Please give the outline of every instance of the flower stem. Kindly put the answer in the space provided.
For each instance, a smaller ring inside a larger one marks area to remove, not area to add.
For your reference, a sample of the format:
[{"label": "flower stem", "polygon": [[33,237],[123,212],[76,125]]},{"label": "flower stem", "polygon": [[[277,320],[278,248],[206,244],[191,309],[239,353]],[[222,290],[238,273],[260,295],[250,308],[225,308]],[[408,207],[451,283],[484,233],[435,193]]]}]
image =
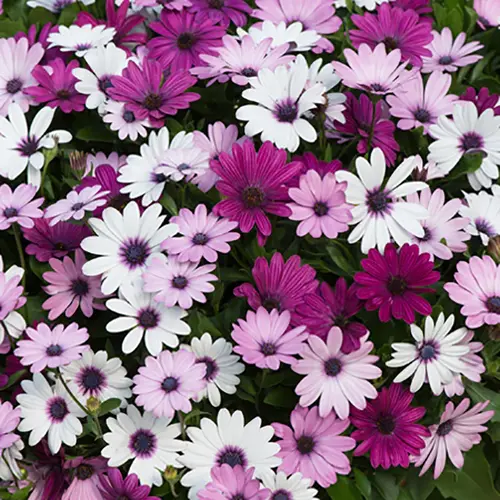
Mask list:
[{"label": "flower stem", "polygon": [[370,131],[367,144],[367,154],[369,154],[371,149],[375,130],[376,114],[378,101],[380,100],[380,96],[371,94],[372,108],[372,119],[370,129]]},{"label": "flower stem", "polygon": [[13,227],[13,231],[17,249],[19,257],[20,264],[24,271],[22,278],[22,285],[24,289],[26,286],[26,277],[27,273],[26,262],[19,229],[18,225],[14,223]]},{"label": "flower stem", "polygon": [[186,440],[186,427],[185,423],[184,416],[181,411],[177,411],[177,414],[178,418],[181,428],[181,436],[183,440]]}]

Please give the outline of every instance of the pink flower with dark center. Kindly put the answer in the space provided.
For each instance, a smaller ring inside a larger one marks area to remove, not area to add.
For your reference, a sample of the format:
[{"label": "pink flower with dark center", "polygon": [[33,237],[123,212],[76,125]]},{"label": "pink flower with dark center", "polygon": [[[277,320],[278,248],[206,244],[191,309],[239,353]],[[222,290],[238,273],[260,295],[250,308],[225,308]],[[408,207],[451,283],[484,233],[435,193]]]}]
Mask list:
[{"label": "pink flower with dark center", "polygon": [[23,273],[11,273],[7,272],[8,273],[0,272],[0,321],[4,321],[12,311],[21,307],[25,304],[27,299],[23,297],[24,289],[20,284],[22,279]]},{"label": "pink flower with dark center", "polygon": [[3,455],[3,451],[11,446],[21,438],[18,435],[13,433],[18,426],[21,416],[21,411],[18,407],[14,409],[10,402],[0,402],[0,451]]},{"label": "pink flower with dark center", "polygon": [[43,204],[44,198],[33,199],[39,188],[30,184],[20,184],[13,192],[7,183],[0,185],[0,230],[8,229],[13,224],[17,224],[24,228],[34,228],[34,219],[43,217],[43,211],[38,208]]},{"label": "pink flower with dark center", "polygon": [[473,6],[478,16],[477,22],[481,29],[485,30],[496,27],[500,25],[500,0],[474,0]]},{"label": "pink flower with dark center", "polygon": [[231,22],[239,27],[244,26],[247,22],[247,14],[251,13],[252,9],[245,0],[190,0],[192,5],[189,11],[196,13],[196,18],[202,20],[208,17],[214,24],[218,23],[222,26],[227,27]]},{"label": "pink flower with dark center", "polygon": [[64,493],[61,500],[87,499],[96,499],[100,498],[99,486],[101,479],[107,471],[106,461],[103,457],[88,458],[78,457],[68,461],[64,466],[65,469],[71,470],[71,474],[72,480],[69,486]]}]

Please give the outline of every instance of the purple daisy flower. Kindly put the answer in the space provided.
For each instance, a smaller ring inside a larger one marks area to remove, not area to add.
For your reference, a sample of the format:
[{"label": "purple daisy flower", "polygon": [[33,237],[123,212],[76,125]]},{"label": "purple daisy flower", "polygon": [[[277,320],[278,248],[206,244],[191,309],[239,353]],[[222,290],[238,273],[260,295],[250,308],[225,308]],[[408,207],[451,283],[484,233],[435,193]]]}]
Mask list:
[{"label": "purple daisy flower", "polygon": [[393,5],[400,8],[404,10],[411,10],[415,11],[418,15],[429,14],[433,11],[431,4],[429,6],[430,0],[394,0]]},{"label": "purple daisy flower", "polygon": [[184,10],[180,12],[163,10],[159,21],[150,24],[150,28],[160,36],[153,38],[148,44],[149,52],[148,56],[159,61],[163,68],[168,68],[172,71],[188,70],[193,67],[206,65],[199,55],[204,54],[215,54],[213,48],[222,46],[222,37],[227,33],[223,27],[214,25],[213,21],[209,18],[198,20],[195,15]]},{"label": "purple daisy flower", "polygon": [[164,76],[162,66],[156,61],[149,59],[143,59],[141,68],[132,60],[124,70],[122,76],[111,76],[112,87],[108,89],[109,95],[115,100],[126,103],[126,109],[134,113],[135,117],[142,120],[149,119],[151,126],[159,128],[164,124],[165,115],[175,115],[179,109],[188,109],[190,102],[200,99],[200,94],[185,91],[196,83],[197,79],[186,72],[182,71],[170,74],[168,78]]},{"label": "purple daisy flower", "polygon": [[140,485],[139,480],[136,474],[130,474],[125,477],[123,477],[119,469],[115,468],[109,468],[108,471],[107,476],[102,476],[100,480],[100,485],[98,486],[102,496],[102,500],[116,500],[122,498],[132,500],[160,500],[159,497],[149,495],[151,488],[147,485]]},{"label": "purple daisy flower", "polygon": [[61,51],[58,47],[55,47],[48,49],[49,42],[48,41],[48,37],[50,34],[58,31],[58,26],[47,23],[41,27],[38,33],[36,24],[31,25],[26,32],[22,31],[17,33],[14,37],[16,41],[25,38],[27,39],[30,47],[32,47],[35,43],[39,43],[44,48],[45,52],[39,64],[45,65],[57,58],[63,58],[61,59],[66,60],[70,57]]},{"label": "purple daisy flower", "polygon": [[13,192],[7,183],[0,185],[0,231],[8,229],[11,225],[16,223],[25,228],[33,228],[35,219],[43,217],[43,212],[39,209],[40,205],[44,202],[44,198],[33,199],[38,191],[37,187],[30,184],[20,184]]},{"label": "purple daisy flower", "polygon": [[489,94],[489,90],[485,87],[481,88],[478,92],[473,87],[469,87],[460,97],[459,95],[459,101],[467,101],[472,102],[475,104],[479,114],[481,114],[487,109],[493,109],[495,116],[500,115],[500,96],[496,94]]},{"label": "purple daisy flower", "polygon": [[311,152],[307,152],[300,156],[293,157],[293,161],[300,163],[301,168],[297,175],[288,182],[286,186],[293,187],[298,187],[299,183],[300,177],[305,174],[310,170],[315,170],[320,176],[322,178],[328,173],[335,174],[338,170],[342,169],[342,163],[338,160],[334,160],[329,162],[320,160]]},{"label": "purple daisy flower", "polygon": [[192,5],[190,9],[191,12],[195,12],[197,19],[203,19],[207,17],[214,23],[218,23],[222,26],[227,27],[232,21],[236,26],[240,27],[245,25],[247,21],[247,14],[252,13],[252,8],[243,0],[191,0]]}]

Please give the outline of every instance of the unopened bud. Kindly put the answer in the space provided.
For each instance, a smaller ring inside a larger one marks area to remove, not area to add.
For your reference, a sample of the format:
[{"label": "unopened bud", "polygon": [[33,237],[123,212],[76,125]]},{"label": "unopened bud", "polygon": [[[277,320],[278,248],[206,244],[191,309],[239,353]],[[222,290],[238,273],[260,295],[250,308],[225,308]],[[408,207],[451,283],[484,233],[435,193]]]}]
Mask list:
[{"label": "unopened bud", "polygon": [[492,237],[490,238],[488,243],[487,250],[493,259],[497,261],[497,263],[500,262],[500,235],[496,235],[498,236]]},{"label": "unopened bud", "polygon": [[177,478],[177,470],[172,466],[167,466],[163,474],[164,479],[167,481],[175,481]]},{"label": "unopened bud", "polygon": [[500,323],[499,325],[491,326],[488,329],[489,338],[493,341],[497,341],[496,342],[500,341]]},{"label": "unopened bud", "polygon": [[99,411],[100,407],[100,401],[96,398],[92,396],[90,397],[89,397],[86,404],[87,408],[90,412],[95,414]]},{"label": "unopened bud", "polygon": [[79,151],[74,151],[69,154],[70,165],[73,170],[79,174],[86,170],[87,166],[87,154]]}]

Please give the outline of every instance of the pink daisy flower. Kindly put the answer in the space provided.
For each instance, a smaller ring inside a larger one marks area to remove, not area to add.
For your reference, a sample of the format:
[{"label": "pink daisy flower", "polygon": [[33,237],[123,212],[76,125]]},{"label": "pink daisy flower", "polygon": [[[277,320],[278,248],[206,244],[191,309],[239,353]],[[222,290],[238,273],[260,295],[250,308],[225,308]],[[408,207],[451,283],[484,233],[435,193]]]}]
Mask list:
[{"label": "pink daisy flower", "polygon": [[3,451],[11,446],[21,438],[18,435],[13,433],[17,428],[21,417],[21,408],[14,408],[10,402],[0,402],[0,452],[3,456]]},{"label": "pink daisy flower", "polygon": [[405,130],[409,130],[413,128],[423,127],[425,133],[428,133],[430,125],[436,123],[439,116],[452,114],[454,102],[459,98],[456,95],[448,94],[452,81],[451,75],[439,72],[433,72],[430,76],[424,88],[424,86],[421,73],[417,73],[415,77],[397,90],[394,94],[387,97],[387,101],[390,106],[390,114],[395,117],[400,118],[398,122],[398,128]]},{"label": "pink daisy flower", "polygon": [[373,50],[366,44],[361,44],[357,53],[350,49],[344,50],[344,55],[347,61],[348,65],[335,61],[332,64],[337,74],[342,80],[344,85],[352,88],[359,89],[375,94],[383,95],[394,92],[404,84],[413,78],[416,74],[416,70],[409,71],[405,69],[408,63],[403,61],[400,50],[396,49],[387,54],[385,46],[382,42],[376,46]]},{"label": "pink daisy flower", "polygon": [[11,225],[16,223],[25,228],[34,228],[34,219],[43,217],[43,211],[38,208],[43,204],[44,198],[33,199],[39,188],[30,184],[20,184],[13,192],[7,183],[0,185],[0,230],[8,229]]},{"label": "pink daisy flower", "polygon": [[216,276],[210,273],[217,267],[214,264],[199,266],[195,263],[187,262],[180,262],[172,257],[167,261],[159,257],[154,257],[143,275],[144,285],[144,292],[155,293],[155,300],[164,304],[168,307],[172,307],[177,304],[184,309],[189,309],[193,304],[193,300],[205,304],[206,298],[204,294],[213,292],[216,288],[209,282],[218,280]]},{"label": "pink daisy flower", "polygon": [[351,205],[346,203],[345,198],[346,182],[337,182],[334,174],[328,173],[323,178],[314,170],[310,170],[300,177],[299,188],[289,188],[289,195],[294,203],[287,204],[291,211],[290,220],[301,221],[296,230],[297,235],[302,237],[309,233],[313,238],[318,238],[324,235],[328,238],[333,239],[340,233],[348,230],[348,224],[352,219]]},{"label": "pink daisy flower", "polygon": [[452,32],[447,26],[441,32],[433,31],[433,40],[428,46],[432,53],[432,57],[423,57],[423,66],[421,70],[424,73],[429,73],[435,71],[457,72],[458,68],[473,64],[484,57],[481,55],[471,55],[475,52],[483,48],[483,45],[476,41],[465,43],[466,38],[466,34],[462,32],[453,41]]},{"label": "pink daisy flower", "polygon": [[339,418],[346,419],[349,415],[351,405],[361,410],[365,409],[368,399],[377,398],[377,391],[367,380],[379,378],[383,373],[375,364],[379,357],[368,354],[373,348],[373,343],[367,340],[368,334],[360,340],[360,349],[347,354],[341,352],[342,338],[342,331],[337,327],[332,327],[325,342],[319,336],[311,335],[307,338],[308,345],[301,354],[302,359],[292,366],[293,371],[305,376],[297,386],[295,391],[300,397],[299,404],[304,407],[312,405],[319,397],[319,414],[323,417],[327,416],[333,409]]},{"label": "pink daisy flower", "polygon": [[196,18],[201,20],[208,18],[215,24],[219,23],[222,27],[227,27],[231,22],[240,27],[245,25],[247,21],[247,14],[251,13],[252,9],[245,0],[190,0],[192,5],[189,11],[196,13]]},{"label": "pink daisy flower", "polygon": [[208,214],[205,205],[199,204],[193,213],[189,209],[183,208],[179,211],[179,215],[171,218],[169,222],[178,224],[180,237],[169,238],[162,243],[161,249],[167,251],[169,255],[176,255],[179,262],[189,262],[198,263],[203,258],[211,263],[217,262],[218,253],[229,253],[231,248],[228,243],[239,239],[240,234],[232,231],[238,226],[237,222],[215,216],[212,212]]},{"label": "pink daisy flower", "polygon": [[160,500],[160,498],[155,496],[150,496],[151,487],[145,484],[141,485],[138,476],[133,473],[129,474],[124,477],[118,468],[109,468],[106,476],[101,476],[99,488],[103,500],[119,500],[121,495],[122,499],[141,500]]},{"label": "pink daisy flower", "polygon": [[97,300],[105,298],[100,289],[101,276],[87,276],[83,274],[82,267],[86,260],[83,252],[78,248],[75,253],[75,258],[74,262],[70,257],[66,256],[62,261],[53,258],[48,261],[53,270],[43,274],[43,279],[50,284],[43,288],[46,293],[52,296],[42,304],[42,308],[49,311],[49,320],[54,320],[64,313],[68,318],[74,315],[79,307],[86,317],[91,317],[93,313],[93,309],[105,310],[104,304],[94,303]]},{"label": "pink daisy flower", "polygon": [[488,406],[489,401],[478,403],[469,410],[470,400],[466,398],[461,401],[455,409],[453,402],[448,402],[444,411],[440,418],[439,424],[430,426],[431,437],[424,438],[426,445],[418,457],[414,457],[415,467],[422,467],[420,477],[435,463],[433,476],[436,480],[443,471],[448,457],[455,467],[462,468],[464,464],[463,452],[469,450],[481,441],[480,433],[484,432],[488,429],[484,424],[494,416],[495,411],[482,411]]},{"label": "pink daisy flower", "polygon": [[26,332],[27,340],[19,340],[14,354],[20,358],[21,363],[25,366],[31,366],[30,371],[33,373],[40,372],[46,368],[55,368],[66,365],[75,360],[80,358],[81,353],[89,349],[89,346],[83,344],[88,341],[89,335],[86,328],[80,328],[77,323],[72,323],[66,327],[61,324],[57,325],[52,329],[44,323],[40,323],[36,328],[27,327]]},{"label": "pink daisy flower", "polygon": [[334,174],[339,170],[342,169],[342,162],[338,160],[327,161],[319,160],[312,152],[307,152],[300,156],[293,157],[293,161],[299,162],[301,165],[301,169],[296,177],[290,180],[287,184],[290,187],[299,187],[300,182],[300,178],[310,170],[316,171],[322,179],[329,173]]},{"label": "pink daisy flower", "polygon": [[119,155],[115,152],[112,152],[109,156],[102,152],[98,152],[95,154],[88,154],[86,158],[86,168],[84,176],[88,176],[90,174],[95,175],[97,168],[100,166],[112,167],[117,173],[121,167],[127,164],[127,155]]},{"label": "pink daisy flower", "polygon": [[109,124],[111,130],[118,132],[118,136],[120,140],[125,140],[128,136],[132,141],[136,141],[139,135],[142,137],[147,137],[147,132],[146,127],[149,127],[149,121],[146,119],[138,119],[132,111],[126,109],[125,103],[113,101],[110,101],[105,104],[104,110],[105,114],[102,118],[104,122]]},{"label": "pink daisy flower", "polygon": [[466,317],[466,325],[470,328],[477,328],[485,324],[494,326],[500,323],[500,266],[497,266],[490,256],[486,255],[481,258],[477,256],[473,256],[468,263],[463,261],[457,263],[457,271],[454,275],[455,282],[445,283],[444,288],[448,293],[451,300],[463,306],[460,311],[462,315]]},{"label": "pink daisy flower", "polygon": [[26,298],[22,296],[24,290],[23,286],[19,285],[22,279],[23,273],[15,274],[8,278],[12,274],[8,273],[0,272],[0,321],[4,321],[12,311],[21,307],[26,303]]},{"label": "pink daisy flower", "polygon": [[254,364],[260,368],[268,368],[274,370],[278,370],[281,363],[293,365],[297,361],[294,355],[302,353],[304,346],[304,342],[308,336],[305,325],[289,330],[290,323],[290,314],[288,310],[280,314],[278,310],[274,309],[270,312],[260,306],[257,312],[247,311],[246,320],[239,319],[237,324],[233,324],[232,339],[238,344],[233,350],[242,356],[244,361],[249,364]]},{"label": "pink daisy flower", "polygon": [[72,481],[62,496],[60,500],[89,499],[101,499],[102,497],[99,488],[101,481],[107,470],[107,461],[101,457],[90,458],[86,459],[82,457],[78,457],[68,461],[63,467],[71,470]]},{"label": "pink daisy flower", "polygon": [[292,411],[290,418],[292,428],[279,423],[272,424],[277,437],[282,438],[278,443],[280,447],[280,451],[277,456],[283,460],[278,469],[283,471],[287,474],[301,473],[303,477],[311,480],[326,488],[337,482],[337,474],[347,475],[350,471],[351,467],[348,457],[343,454],[356,446],[356,442],[353,438],[339,435],[349,427],[349,420],[339,420],[333,412],[322,418],[319,414],[317,406],[309,409],[298,406]]},{"label": "pink daisy flower", "polygon": [[473,6],[478,16],[477,22],[481,29],[485,30],[494,27],[498,27],[500,24],[500,0],[474,0]]},{"label": "pink daisy flower", "polygon": [[194,398],[206,385],[205,375],[207,366],[203,363],[197,363],[196,357],[192,352],[182,349],[175,352],[163,351],[156,357],[148,356],[145,360],[145,366],[138,368],[138,374],[134,376],[134,382],[133,393],[137,395],[136,403],[152,413],[158,417],[172,418],[177,410],[188,414],[192,408],[190,399]]}]

